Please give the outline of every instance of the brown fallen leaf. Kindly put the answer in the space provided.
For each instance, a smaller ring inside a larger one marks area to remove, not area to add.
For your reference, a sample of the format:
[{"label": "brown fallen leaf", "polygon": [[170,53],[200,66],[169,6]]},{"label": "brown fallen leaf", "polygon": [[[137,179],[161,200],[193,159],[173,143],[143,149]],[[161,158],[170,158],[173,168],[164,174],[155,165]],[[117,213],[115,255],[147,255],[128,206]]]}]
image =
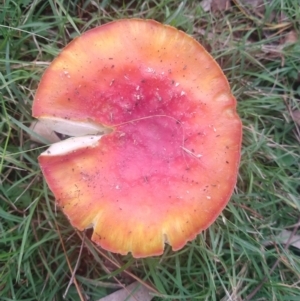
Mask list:
[{"label": "brown fallen leaf", "polygon": [[294,110],[296,111],[291,112],[292,117],[295,123],[296,122],[300,127],[300,111],[298,110]]},{"label": "brown fallen leaf", "polygon": [[[300,235],[293,235],[292,239],[290,241],[291,234],[292,236],[292,231],[284,230],[282,230],[275,238],[277,243],[280,243],[284,245],[288,243],[289,241],[289,245],[299,249],[300,251]],[[272,245],[274,242],[273,238],[272,240],[265,241],[263,244],[265,246]]]},{"label": "brown fallen leaf", "polygon": [[289,44],[293,44],[299,41],[297,34],[295,30],[291,30],[285,35],[283,43],[284,45]]},{"label": "brown fallen leaf", "polygon": [[283,28],[287,28],[291,26],[290,22],[287,22],[288,20],[287,16],[281,11],[275,8],[267,12],[267,8],[270,8],[273,0],[232,0],[235,4],[247,17],[254,20],[263,22],[266,26],[268,24],[270,28],[276,29]]},{"label": "brown fallen leaf", "polygon": [[202,0],[200,4],[202,8],[205,12],[211,11],[213,12],[224,11],[228,10],[231,6],[231,4],[230,0]]},{"label": "brown fallen leaf", "polygon": [[215,12],[220,11],[224,11],[228,10],[231,6],[231,4],[230,0],[212,0],[211,7],[212,11]]},{"label": "brown fallen leaf", "polygon": [[117,291],[97,301],[148,301],[152,300],[154,296],[153,297],[150,293],[151,291],[147,288],[136,281],[136,282],[133,283],[127,286],[123,289]]},{"label": "brown fallen leaf", "polygon": [[271,0],[266,1],[266,4],[264,0],[240,0],[240,3],[244,5],[248,8],[255,9],[255,12],[261,14],[263,14],[265,10],[265,4],[270,5],[270,2]]},{"label": "brown fallen leaf", "polygon": [[61,140],[60,139],[53,130],[49,129],[45,124],[39,121],[35,121],[31,123],[30,128],[31,129],[33,133],[30,136],[30,140],[32,140],[32,141],[45,144],[45,141],[49,141],[47,142],[52,143],[58,142]]},{"label": "brown fallen leaf", "polygon": [[[292,233],[292,231],[283,230],[278,236],[279,241],[283,244],[286,244],[288,241]],[[290,243],[290,245],[295,247],[296,248],[300,249],[300,236],[298,235],[294,235],[291,240]]]},{"label": "brown fallen leaf", "polygon": [[200,5],[202,8],[204,12],[207,12],[211,10],[211,6],[212,0],[202,0],[200,3]]}]

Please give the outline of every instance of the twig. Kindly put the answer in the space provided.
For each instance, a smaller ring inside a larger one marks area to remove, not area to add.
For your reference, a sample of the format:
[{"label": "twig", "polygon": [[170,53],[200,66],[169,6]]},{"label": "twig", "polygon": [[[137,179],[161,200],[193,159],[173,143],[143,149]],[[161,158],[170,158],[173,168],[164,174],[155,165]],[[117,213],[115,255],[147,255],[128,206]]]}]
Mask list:
[{"label": "twig", "polygon": [[[162,296],[160,292],[158,291],[153,287],[144,281],[134,274],[130,272],[125,269],[123,272],[130,276],[132,278],[139,282],[141,284],[148,288],[149,290],[159,296]],[[101,251],[99,247],[95,247],[95,251],[111,263],[117,268],[119,269],[121,268],[121,264],[113,260],[103,252]],[[82,238],[82,234],[78,231],[76,231],[76,232],[80,238]],[[89,248],[88,244],[87,247]],[[124,287],[123,284],[122,287]]]},{"label": "twig", "polygon": [[[73,275],[73,270],[68,257],[67,254],[62,237],[61,238],[60,230],[57,223],[56,224],[56,220],[55,222],[56,228],[58,232],[61,244],[64,252],[69,269],[70,270],[72,275]],[[82,294],[78,283],[75,276],[73,283],[74,282],[76,288],[81,301],[86,301]]]},{"label": "twig", "polygon": [[76,264],[73,271],[68,285],[66,289],[64,295],[63,293],[63,298],[65,299],[69,289],[72,284],[73,283],[74,283],[75,278],[75,274],[78,268],[78,267],[80,260],[84,244],[85,237],[85,233],[83,233],[82,241],[79,254],[77,260]]},{"label": "twig", "polygon": [[[267,274],[262,280],[258,286],[242,301],[251,301],[253,298],[260,290],[264,284],[268,279],[268,278]],[[291,243],[293,237],[296,233],[300,225],[300,219],[299,219],[291,234],[290,235],[288,240],[286,244],[285,245],[284,250],[287,250]],[[279,264],[280,262],[280,257],[278,257],[276,261],[270,270],[269,275],[271,275]]]}]

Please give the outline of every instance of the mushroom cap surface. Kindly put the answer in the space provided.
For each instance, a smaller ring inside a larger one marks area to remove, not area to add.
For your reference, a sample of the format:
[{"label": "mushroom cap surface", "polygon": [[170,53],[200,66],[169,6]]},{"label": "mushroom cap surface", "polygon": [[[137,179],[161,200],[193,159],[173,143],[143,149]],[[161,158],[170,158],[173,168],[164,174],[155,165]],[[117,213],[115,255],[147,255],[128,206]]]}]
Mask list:
[{"label": "mushroom cap surface", "polygon": [[59,205],[74,227],[80,230],[93,227],[92,241],[107,250],[122,254],[132,253],[133,257],[144,257],[163,254],[165,241],[175,250],[180,249],[214,221],[228,203],[236,183],[240,158],[242,129],[241,122],[236,112],[236,101],[232,94],[227,80],[217,63],[195,39],[174,28],[151,20],[130,19],[115,21],[88,31],[68,44],[46,70],[42,78],[35,96],[32,112],[33,116],[45,122],[58,132],[79,136],[54,144],[38,158],[45,178]]}]

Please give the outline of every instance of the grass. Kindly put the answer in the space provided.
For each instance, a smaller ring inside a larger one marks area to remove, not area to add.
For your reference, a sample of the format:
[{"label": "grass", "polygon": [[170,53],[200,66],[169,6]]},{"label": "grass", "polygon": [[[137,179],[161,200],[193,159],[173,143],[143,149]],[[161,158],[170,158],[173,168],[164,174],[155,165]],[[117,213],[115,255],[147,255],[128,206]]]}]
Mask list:
[{"label": "grass", "polygon": [[[292,112],[300,109],[300,81],[299,76],[300,54],[300,42],[284,43],[286,37],[293,30],[299,35],[300,7],[294,0],[274,0],[267,10],[259,15],[255,9],[242,6],[241,1],[233,1],[231,9],[212,14],[203,10],[197,1],[107,1],[19,0],[15,1],[5,0],[0,6],[0,100],[1,104],[0,137],[0,299],[4,301],[13,300],[62,300],[67,288],[73,271],[79,258],[75,279],[77,285],[70,285],[64,300],[98,300],[135,278],[152,286],[156,300],[179,300],[244,301],[248,300],[285,301],[300,300],[300,250],[290,246],[288,241],[283,244],[276,243],[278,234],[285,228],[296,236],[299,223],[300,199],[300,135],[299,126],[293,118]],[[129,256],[120,256],[97,249],[86,237],[82,248],[82,234],[75,232],[61,212],[56,208],[54,199],[42,177],[37,161],[37,155],[46,148],[30,141],[31,106],[34,94],[42,74],[49,63],[70,40],[88,29],[109,21],[126,17],[152,18],[177,27],[192,35],[208,49],[221,65],[230,82],[234,94],[238,100],[238,111],[242,119],[244,131],[242,157],[238,181],[234,195],[223,213],[212,226],[178,252],[174,252],[167,246],[163,257],[136,260]],[[275,242],[267,245],[267,241]]]}]

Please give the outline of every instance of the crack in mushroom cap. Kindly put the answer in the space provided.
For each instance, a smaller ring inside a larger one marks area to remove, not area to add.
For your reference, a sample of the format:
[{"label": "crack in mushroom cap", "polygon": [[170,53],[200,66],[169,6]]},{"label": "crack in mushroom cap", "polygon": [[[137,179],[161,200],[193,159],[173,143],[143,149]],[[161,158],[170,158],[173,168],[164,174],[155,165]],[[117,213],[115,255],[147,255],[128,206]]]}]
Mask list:
[{"label": "crack in mushroom cap", "polygon": [[235,186],[240,157],[242,125],[236,111],[236,100],[232,95],[227,80],[219,66],[197,41],[175,28],[149,20],[130,19],[112,22],[89,31],[70,43],[52,63],[43,76],[33,103],[33,116],[51,124],[59,125],[54,129],[63,131],[66,123],[70,132],[70,123],[78,123],[84,134],[92,135],[72,139],[56,145],[40,155],[39,162],[46,180],[58,203],[74,227],[82,230],[93,224],[92,240],[105,249],[122,254],[132,253],[134,257],[144,257],[162,254],[165,241],[175,250],[180,249],[214,221],[227,204]]}]

